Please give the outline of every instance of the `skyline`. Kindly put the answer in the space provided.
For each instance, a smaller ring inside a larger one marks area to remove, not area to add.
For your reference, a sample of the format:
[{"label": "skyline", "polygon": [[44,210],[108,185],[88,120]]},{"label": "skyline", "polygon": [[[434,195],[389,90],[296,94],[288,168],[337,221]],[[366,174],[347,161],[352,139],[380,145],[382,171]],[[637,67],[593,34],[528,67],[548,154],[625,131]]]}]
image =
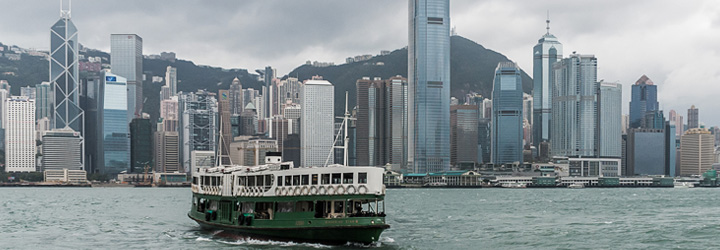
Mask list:
[{"label": "skyline", "polygon": [[[623,113],[628,114],[630,86],[644,73],[658,85],[660,108],[667,115],[672,108],[685,117],[689,106],[694,105],[701,109],[700,120],[709,126],[720,124],[720,110],[712,110],[712,93],[718,93],[720,73],[713,65],[720,57],[713,42],[720,38],[718,13],[720,9],[709,1],[696,1],[691,4],[668,1],[662,3],[643,1],[622,4],[623,8],[618,9],[619,1],[587,3],[576,3],[572,1],[549,1],[541,3],[527,3],[519,1],[484,1],[480,2],[453,0],[450,6],[452,25],[460,35],[507,56],[527,72],[532,72],[532,47],[545,32],[546,9],[550,11],[550,30],[565,46],[565,57],[573,51],[583,54],[594,54],[598,59],[598,78],[610,82],[619,81],[623,86]],[[254,70],[270,65],[278,69],[278,75],[284,75],[307,60],[330,61],[340,64],[346,57],[362,54],[378,54],[380,50],[393,50],[407,46],[406,33],[407,12],[397,15],[397,9],[407,10],[407,1],[324,2],[314,1],[292,2],[217,2],[213,5],[200,7],[201,3],[185,1],[168,6],[163,2],[130,1],[123,4],[76,0],[72,12],[73,21],[82,32],[78,40],[85,46],[110,52],[110,33],[136,33],[145,39],[144,54],[157,54],[163,51],[174,51],[180,57],[200,64]],[[27,48],[48,49],[47,27],[60,16],[58,3],[40,5],[19,2],[14,4],[17,10],[0,17],[0,33],[4,34],[1,42]],[[362,15],[345,15],[346,10],[365,10]],[[185,27],[187,32],[175,32],[174,26]],[[682,48],[683,53],[664,53]],[[279,27],[268,33],[266,27]],[[315,26],[323,29],[302,28]],[[150,22],[159,25],[142,25]]]}]

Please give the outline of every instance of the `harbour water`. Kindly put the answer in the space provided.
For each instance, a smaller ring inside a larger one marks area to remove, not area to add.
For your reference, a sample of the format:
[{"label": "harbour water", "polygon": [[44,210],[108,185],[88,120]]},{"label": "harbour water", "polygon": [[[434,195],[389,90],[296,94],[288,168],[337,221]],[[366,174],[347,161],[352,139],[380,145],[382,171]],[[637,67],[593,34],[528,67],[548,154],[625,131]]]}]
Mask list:
[{"label": "harbour water", "polygon": [[387,191],[386,204],[387,218],[391,228],[384,232],[381,241],[371,246],[333,246],[248,239],[217,231],[204,231],[186,216],[190,203],[190,188],[1,188],[0,193],[0,249],[198,249],[202,248],[263,249],[341,249],[348,248],[403,249],[565,249],[592,248],[635,249],[660,248],[705,249],[717,247],[717,239],[720,234],[720,189],[694,188],[690,189],[654,188],[574,189],[391,189]]}]

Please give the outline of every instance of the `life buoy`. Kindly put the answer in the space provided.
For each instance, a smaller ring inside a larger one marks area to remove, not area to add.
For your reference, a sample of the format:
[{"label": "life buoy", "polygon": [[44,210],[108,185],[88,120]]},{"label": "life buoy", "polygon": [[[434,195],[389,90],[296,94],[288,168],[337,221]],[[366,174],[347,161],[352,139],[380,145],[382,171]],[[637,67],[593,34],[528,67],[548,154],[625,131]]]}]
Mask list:
[{"label": "life buoy", "polygon": [[288,194],[289,187],[284,187],[282,191],[282,195],[285,196],[289,195]]},{"label": "life buoy", "polygon": [[307,186],[303,186],[305,187],[302,187],[301,192],[302,195],[307,195],[309,194],[309,190]]},{"label": "life buoy", "polygon": [[368,188],[364,185],[360,185],[358,189],[358,192],[361,194],[366,194],[368,192]]},{"label": "life buoy", "polygon": [[345,192],[345,187],[341,185],[338,185],[337,189],[336,187],[336,193],[340,195],[344,194]]},{"label": "life buoy", "polygon": [[293,194],[296,196],[302,195],[301,194],[301,187],[295,187],[294,190]]},{"label": "life buoy", "polygon": [[353,185],[349,185],[347,188],[347,193],[350,194],[355,194],[357,190],[356,189]]},{"label": "life buoy", "polygon": [[318,192],[320,195],[324,195],[328,193],[327,192],[326,187],[322,186],[320,188],[319,186]]},{"label": "life buoy", "polygon": [[277,196],[281,196],[282,192],[280,188],[281,187],[276,187],[275,190],[275,195]]},{"label": "life buoy", "polygon": [[329,195],[334,195],[335,193],[335,188],[331,186],[330,186],[326,189],[328,190],[327,193]]},{"label": "life buoy", "polygon": [[310,187],[310,193],[313,195],[317,195],[318,193],[318,188],[314,186]]}]

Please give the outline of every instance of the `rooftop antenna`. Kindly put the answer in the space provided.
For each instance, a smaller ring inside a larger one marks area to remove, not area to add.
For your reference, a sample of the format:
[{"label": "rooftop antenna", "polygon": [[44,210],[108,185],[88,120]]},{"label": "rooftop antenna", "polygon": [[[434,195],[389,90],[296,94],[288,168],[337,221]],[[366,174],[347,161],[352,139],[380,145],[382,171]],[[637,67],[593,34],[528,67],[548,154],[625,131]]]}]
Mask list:
[{"label": "rooftop antenna", "polygon": [[61,0],[60,3],[60,10],[61,18],[70,19],[71,15],[71,0],[66,0],[68,1],[67,5],[67,9],[65,9],[65,0]]},{"label": "rooftop antenna", "polygon": [[550,33],[549,34],[550,25],[549,27],[550,22],[549,15],[549,10],[547,10],[546,28],[548,36]]}]

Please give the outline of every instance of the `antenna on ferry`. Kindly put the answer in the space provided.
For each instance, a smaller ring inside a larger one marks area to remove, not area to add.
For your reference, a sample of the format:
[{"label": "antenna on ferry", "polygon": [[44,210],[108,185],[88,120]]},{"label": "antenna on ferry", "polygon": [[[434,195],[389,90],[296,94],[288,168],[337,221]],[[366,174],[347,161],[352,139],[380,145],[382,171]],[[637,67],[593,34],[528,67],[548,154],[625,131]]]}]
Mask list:
[{"label": "antenna on ferry", "polygon": [[[343,117],[335,117],[338,119],[344,119],[341,125],[344,129],[339,131],[338,132],[334,139],[333,144],[326,160],[324,166],[327,166],[331,156],[333,155],[334,149],[338,148],[343,149],[344,153],[344,157],[343,164],[344,166],[348,166],[348,155],[349,135],[347,131],[348,121],[354,118],[350,118],[350,114],[348,110],[348,92],[346,91],[345,109],[345,113]],[[344,146],[336,146],[337,143],[342,132],[344,135]]]},{"label": "antenna on ferry", "polygon": [[222,159],[224,158],[228,158],[230,165],[234,165],[232,163],[232,158],[226,155],[223,155],[222,151],[224,142],[224,137],[222,133],[223,129],[223,126],[222,117],[219,117],[220,124],[219,131],[218,136],[219,134],[218,144],[218,148],[216,152],[215,162],[215,166],[218,167],[222,165]]}]

